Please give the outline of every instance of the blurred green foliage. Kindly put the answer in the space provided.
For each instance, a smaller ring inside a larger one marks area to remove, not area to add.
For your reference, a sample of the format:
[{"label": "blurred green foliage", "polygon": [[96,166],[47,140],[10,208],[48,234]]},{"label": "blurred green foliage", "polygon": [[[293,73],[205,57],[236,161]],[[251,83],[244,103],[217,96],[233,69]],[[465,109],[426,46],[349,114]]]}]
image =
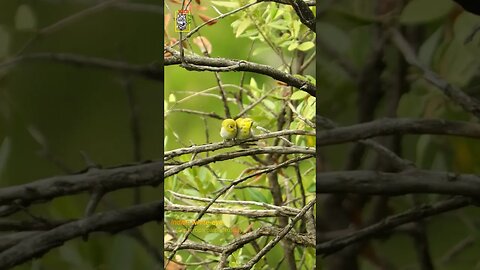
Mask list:
[{"label": "blurred green foliage", "polygon": [[[121,165],[134,162],[129,103],[124,83],[129,82],[138,108],[141,142],[142,160],[157,159],[162,155],[162,83],[127,74],[87,67],[80,67],[46,61],[20,63],[7,69],[0,69],[0,141],[4,141],[0,148],[0,187],[11,186],[65,173],[52,162],[39,153],[43,148],[34,137],[43,138],[54,156],[74,172],[87,167],[79,151],[84,151],[94,162],[104,167]],[[162,13],[136,11],[110,6],[62,25],[50,33],[34,38],[38,31],[95,5],[99,1],[69,1],[42,0],[38,1],[0,1],[0,63],[14,57],[23,49],[22,54],[40,52],[69,53],[128,62],[134,64],[148,64],[161,59]],[[15,268],[21,269],[153,269],[156,263],[133,238],[121,234],[115,235],[92,234],[87,242],[78,239],[48,253],[40,259]],[[62,219],[82,217],[88,200],[87,194],[60,198],[31,207],[34,214],[46,218]],[[133,204],[133,194],[131,190],[123,190],[107,195],[97,212]],[[148,224],[141,228],[153,244],[161,247],[161,228],[156,224]],[[142,189],[142,201],[159,200],[158,189],[150,188]],[[158,5],[158,1],[130,1],[139,4]],[[20,213],[14,218],[29,219],[27,215]]]},{"label": "blurred green foliage", "polygon": [[[319,9],[323,11],[318,19],[317,30],[318,40],[333,50],[338,57],[320,49],[317,59],[317,80],[321,93],[319,97],[319,114],[332,119],[342,125],[351,125],[358,121],[358,109],[357,98],[359,87],[356,78],[352,78],[341,62],[350,63],[353,69],[360,73],[366,66],[374,46],[374,38],[376,31],[388,31],[388,26],[397,26],[413,37],[420,61],[446,80],[474,97],[479,98],[480,82],[479,70],[480,60],[480,35],[477,34],[472,42],[464,44],[465,39],[480,22],[480,17],[461,10],[452,0],[417,0],[405,1],[405,7],[382,16],[376,16],[374,12],[376,3],[397,6],[401,6],[400,1],[349,0],[331,4],[320,4]],[[407,135],[402,137],[401,156],[413,161],[419,168],[464,173],[480,173],[480,164],[476,160],[480,147],[479,140],[445,136],[427,135]],[[468,235],[478,235],[469,228],[466,220],[473,220],[478,231],[478,209],[469,208],[458,214],[446,214],[440,217],[435,217],[427,226],[427,233],[436,269],[446,270],[455,269],[478,269],[478,257],[475,253],[479,247],[478,241],[464,249],[458,256],[447,262],[441,260],[443,256]],[[419,70],[409,66],[406,77],[409,88],[401,98],[396,113],[397,117],[422,118],[434,118],[469,121],[477,121],[434,87],[423,79]],[[396,265],[400,269],[420,269],[411,238],[401,234],[391,238],[374,242],[380,255]],[[375,119],[387,117],[388,105],[385,100],[390,97],[396,82],[399,60],[402,56],[392,42],[387,41],[383,60],[386,66],[381,75],[381,82],[385,97],[375,111]],[[325,158],[322,167],[326,170],[343,170],[352,144],[320,148],[321,155]],[[393,209],[397,212],[412,208],[412,199],[409,195],[404,197],[392,199]],[[364,169],[371,169],[377,156],[370,151],[363,161]],[[443,197],[435,195],[420,196],[422,202],[432,202]],[[362,258],[362,269],[378,269],[366,259]],[[381,27],[377,27],[377,23],[384,23]]]}]

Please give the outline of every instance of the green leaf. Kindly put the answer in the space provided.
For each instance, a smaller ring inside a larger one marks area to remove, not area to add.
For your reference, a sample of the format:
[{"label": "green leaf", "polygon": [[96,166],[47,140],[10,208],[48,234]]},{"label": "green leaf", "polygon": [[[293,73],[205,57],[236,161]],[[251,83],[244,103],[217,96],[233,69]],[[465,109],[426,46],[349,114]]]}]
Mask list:
[{"label": "green leaf", "polygon": [[315,45],[313,42],[309,41],[307,42],[305,42],[301,44],[296,48],[301,51],[306,51],[311,49],[316,46]]},{"label": "green leaf", "polygon": [[431,135],[421,135],[418,140],[417,142],[416,155],[416,162],[421,166],[425,161],[426,152],[430,143],[431,143]]},{"label": "green leaf", "polygon": [[305,75],[305,76],[309,82],[315,85],[316,85],[316,78],[310,75]]},{"label": "green leaf", "polygon": [[282,16],[285,12],[284,8],[280,8],[280,10],[279,8],[273,19],[274,20],[275,20]]},{"label": "green leaf", "polygon": [[264,102],[262,103],[266,105],[264,106],[266,106],[271,110],[275,111],[276,106],[275,103],[267,99],[265,99],[261,102]]},{"label": "green leaf", "polygon": [[292,130],[297,130],[298,128],[298,122],[296,118],[295,120],[291,122],[290,127],[289,129]]},{"label": "green leaf", "polygon": [[312,183],[308,186],[307,191],[310,193],[315,193],[317,189],[315,185],[315,182]]},{"label": "green leaf", "polygon": [[34,30],[36,26],[36,19],[34,14],[33,11],[29,5],[24,4],[19,6],[16,12],[15,17],[15,25],[16,29],[21,30]]},{"label": "green leaf", "polygon": [[301,23],[300,21],[294,21],[293,24],[293,31],[292,35],[295,39],[296,38],[299,36]]},{"label": "green leaf", "polygon": [[299,43],[296,41],[294,41],[287,49],[288,51],[292,51],[296,49],[298,47]]},{"label": "green leaf", "polygon": [[439,19],[447,15],[453,6],[453,2],[449,0],[415,0],[409,2],[403,10],[400,16],[400,22],[404,24],[416,24],[428,22]]},{"label": "green leaf", "polygon": [[176,102],[176,98],[174,94],[172,92],[169,96],[169,102],[174,103]]},{"label": "green leaf", "polygon": [[415,94],[416,91],[414,90],[402,96],[399,103],[397,110],[397,114],[401,117],[419,117],[422,113],[424,109],[424,102],[425,98],[424,96],[420,96]]},{"label": "green leaf", "polygon": [[269,27],[280,30],[288,30],[289,28],[289,27],[283,24],[279,23],[281,21],[279,20],[280,21],[270,23],[269,26]]},{"label": "green leaf", "polygon": [[108,252],[109,252],[108,263],[109,269],[126,269],[124,270],[134,269],[134,254],[132,251],[132,246],[133,244],[132,239],[134,238],[129,238],[125,236],[120,235],[119,237],[115,237],[111,246]]},{"label": "green leaf", "polygon": [[277,4],[275,3],[271,3],[270,2],[269,7],[267,10],[269,11],[269,13],[265,21],[267,22],[267,23],[272,21],[276,16],[278,9]]},{"label": "green leaf", "polygon": [[218,233],[209,233],[203,238],[206,243],[212,243],[216,238],[220,236],[220,234]]},{"label": "green leaf", "polygon": [[323,39],[330,47],[335,48],[336,51],[340,52],[344,52],[350,49],[351,44],[351,40],[349,36],[345,32],[345,31],[334,25],[328,23],[318,22],[316,27],[318,36],[321,36]]},{"label": "green leaf", "polygon": [[312,119],[316,112],[316,108],[313,106],[308,106],[306,103],[302,114],[306,119]]},{"label": "green leaf", "polygon": [[239,7],[239,3],[235,1],[211,1],[211,3],[217,6],[225,7],[230,8],[237,8]]},{"label": "green leaf", "polygon": [[310,96],[310,94],[304,91],[299,90],[295,92],[291,95],[290,99],[293,100],[298,100],[306,98],[308,96]]},{"label": "green leaf", "polygon": [[252,200],[259,202],[263,202],[268,203],[269,201],[263,194],[262,192],[256,189],[247,189],[247,192],[250,196]]},{"label": "green leaf", "polygon": [[236,30],[235,36],[238,37],[251,25],[251,21],[248,19],[244,19],[246,20],[242,20],[238,26],[238,28]]},{"label": "green leaf", "polygon": [[222,220],[226,227],[231,228],[233,224],[234,224],[236,220],[236,216],[235,215],[223,214],[222,216]]},{"label": "green leaf", "polygon": [[259,89],[255,79],[252,77],[251,77],[249,86],[253,89],[251,90],[256,90],[258,91]]},{"label": "green leaf", "polygon": [[422,45],[419,50],[419,60],[424,64],[428,66],[430,66],[436,49],[438,46],[444,32],[444,27],[439,27]]},{"label": "green leaf", "polygon": [[265,47],[259,47],[255,48],[253,52],[252,51],[252,56],[255,56],[270,50],[270,47],[269,47],[263,46]]}]

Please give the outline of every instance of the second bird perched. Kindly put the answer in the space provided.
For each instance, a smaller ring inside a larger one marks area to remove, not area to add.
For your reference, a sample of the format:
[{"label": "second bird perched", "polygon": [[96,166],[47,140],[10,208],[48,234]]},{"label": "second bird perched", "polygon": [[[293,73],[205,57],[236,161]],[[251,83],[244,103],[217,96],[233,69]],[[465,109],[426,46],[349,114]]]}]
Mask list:
[{"label": "second bird perched", "polygon": [[252,135],[252,131],[251,129],[253,124],[253,120],[250,118],[239,118],[236,120],[237,130],[237,139],[246,139],[251,137]]},{"label": "second bird perched", "polygon": [[252,136],[252,131],[251,129],[254,121],[250,118],[239,118],[236,120],[230,119],[226,119],[222,121],[222,126],[220,131],[220,135],[225,141],[230,140],[241,139],[241,140],[249,138]]}]

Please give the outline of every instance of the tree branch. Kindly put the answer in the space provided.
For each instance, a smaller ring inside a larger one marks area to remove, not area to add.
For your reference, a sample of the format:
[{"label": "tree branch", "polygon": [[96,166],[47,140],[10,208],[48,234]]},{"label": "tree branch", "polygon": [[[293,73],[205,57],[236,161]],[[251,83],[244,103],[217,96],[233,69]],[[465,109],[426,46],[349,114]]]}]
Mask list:
[{"label": "tree branch", "polygon": [[151,203],[139,205],[120,210],[110,211],[93,215],[90,217],[67,223],[46,232],[41,232],[29,238],[25,239],[14,246],[0,253],[0,269],[6,269],[20,264],[45,253],[54,248],[62,245],[67,241],[91,232],[103,232],[114,233],[131,228],[136,227],[151,221],[159,221],[163,219],[163,200]]},{"label": "tree branch", "polygon": [[[200,145],[196,145],[184,148],[181,148],[165,152],[164,153],[164,160],[166,161],[175,157],[182,155],[193,153],[200,153],[210,151],[215,151],[221,149],[233,147],[239,144],[218,142],[219,143],[215,143]],[[283,131],[271,132],[266,134],[256,135],[251,138],[242,141],[242,143],[254,142],[262,139],[273,138],[281,136],[290,135],[304,135],[315,136],[315,133],[303,130],[281,130]]]},{"label": "tree branch", "polygon": [[389,217],[375,224],[342,237],[325,242],[316,245],[316,251],[317,255],[323,254],[324,255],[331,254],[357,242],[365,240],[372,237],[381,232],[387,231],[404,224],[422,219],[467,206],[470,204],[470,200],[466,198],[458,197],[439,202],[433,205],[425,205],[421,207],[415,208],[400,214]]},{"label": "tree branch", "polygon": [[233,152],[229,152],[191,161],[183,163],[179,165],[172,166],[164,171],[164,178],[166,178],[176,174],[182,171],[182,170],[196,166],[200,166],[215,162],[233,159],[244,156],[249,156],[261,154],[275,153],[282,154],[298,154],[315,155],[315,148],[305,147],[289,147],[274,146],[270,147],[266,147],[250,149],[244,149]]},{"label": "tree branch", "polygon": [[26,184],[8,187],[0,189],[0,205],[12,203],[19,200],[24,204],[33,202],[49,200],[58,197],[80,193],[93,191],[96,187],[102,187],[103,192],[110,192],[119,189],[149,185],[155,186],[163,182],[162,171],[163,173],[163,162],[154,162],[156,163],[139,164],[107,169],[98,169],[90,170],[84,173],[70,175],[58,176],[37,180]]},{"label": "tree branch", "polygon": [[413,193],[430,193],[454,195],[475,196],[480,196],[480,176],[469,174],[457,174],[449,172],[440,172],[425,170],[419,170],[413,169],[398,173],[390,173],[374,171],[341,171],[321,173],[317,174],[316,193],[352,193],[384,195],[401,195]]},{"label": "tree branch", "polygon": [[350,142],[380,136],[399,134],[428,134],[451,135],[475,138],[480,138],[480,125],[472,123],[457,121],[452,121],[433,119],[419,119],[386,118],[345,127],[340,127],[320,132],[317,135],[317,145],[322,146]]},{"label": "tree branch", "polygon": [[[281,71],[270,66],[241,60],[233,60],[222,58],[212,58],[196,56],[189,56],[185,55],[184,58],[188,64],[187,68],[205,71],[225,72],[226,71],[243,71],[256,73],[265,75],[299,89],[308,92],[311,96],[316,96],[316,86],[310,83],[309,81],[300,79],[288,73]],[[173,56],[164,58],[164,66],[177,65],[181,65],[182,63],[181,58],[177,56]]]},{"label": "tree branch", "polygon": [[[298,213],[287,210],[282,208],[274,210],[245,209],[233,208],[220,208],[210,207],[204,212],[211,214],[223,214],[238,215],[248,217],[253,217],[257,218],[266,217],[290,216],[294,216]],[[167,211],[173,212],[194,213],[198,213],[203,211],[205,207],[201,206],[192,206],[173,204],[167,204],[164,209]]]},{"label": "tree branch", "polygon": [[134,74],[146,77],[146,78],[159,81],[163,81],[163,67],[159,65],[154,64],[140,65],[134,64],[102,58],[92,57],[67,53],[54,53],[46,52],[44,53],[34,53],[21,55],[10,59],[0,63],[0,70],[16,65],[22,62],[35,61],[48,61],[62,63],[82,67],[90,67]]},{"label": "tree branch", "polygon": [[439,89],[448,97],[455,103],[461,106],[465,111],[469,112],[478,118],[480,118],[480,102],[476,99],[463,92],[463,91],[454,86],[450,84],[433,71],[425,66],[417,57],[413,49],[399,31],[393,30],[392,40],[397,47],[402,53],[408,63],[420,69],[423,73],[424,78],[435,86]]}]

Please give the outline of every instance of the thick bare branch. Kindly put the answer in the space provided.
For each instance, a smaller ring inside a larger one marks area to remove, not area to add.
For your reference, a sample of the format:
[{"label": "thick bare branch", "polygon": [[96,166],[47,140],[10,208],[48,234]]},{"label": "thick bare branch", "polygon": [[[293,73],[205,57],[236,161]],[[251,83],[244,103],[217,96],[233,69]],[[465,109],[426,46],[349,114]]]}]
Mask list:
[{"label": "thick bare branch", "polygon": [[469,112],[478,118],[480,118],[480,101],[470,96],[461,90],[447,82],[436,73],[430,69],[420,62],[411,46],[402,35],[401,33],[396,30],[393,30],[392,40],[404,56],[406,61],[410,64],[420,69],[423,73],[424,78],[439,89],[448,97],[455,103],[461,106],[465,111]]},{"label": "thick bare branch", "polygon": [[[188,64],[185,68],[200,71],[213,71],[217,72],[236,71],[243,71],[256,73],[265,75],[299,89],[308,92],[311,96],[316,96],[316,86],[305,80],[300,79],[286,72],[283,72],[270,66],[241,60],[234,60],[223,58],[213,58],[185,55],[184,59]],[[164,59],[164,66],[177,65],[181,65],[182,61],[180,57],[176,56],[172,56]]]},{"label": "thick bare branch", "polygon": [[323,146],[348,142],[353,142],[358,140],[370,138],[378,136],[383,136],[397,134],[428,134],[451,135],[475,138],[480,138],[480,125],[472,123],[457,121],[451,121],[436,119],[419,119],[386,118],[370,122],[344,127],[340,127],[320,132],[317,135],[317,145]]},{"label": "thick bare branch", "polygon": [[[243,235],[231,243],[224,246],[217,246],[205,243],[198,243],[188,240],[179,247],[179,250],[186,249],[190,249],[202,251],[208,251],[216,253],[231,252],[237,250],[246,244],[250,242],[263,236],[275,236],[279,234],[283,229],[269,226],[265,226]],[[284,237],[291,241],[300,246],[312,247],[315,246],[315,235],[304,235],[291,231]],[[174,243],[165,243],[164,249],[167,251],[172,251],[175,247]]]},{"label": "thick bare branch", "polygon": [[401,195],[413,193],[430,193],[454,195],[475,196],[480,196],[480,176],[469,174],[457,174],[449,172],[443,172],[411,169],[400,173],[390,173],[374,171],[341,171],[321,173],[317,174],[316,193],[355,193],[366,194],[389,195]]},{"label": "thick bare branch", "polygon": [[114,233],[131,228],[136,227],[148,222],[155,221],[159,221],[163,219],[163,201],[159,201],[146,204],[139,205],[124,209],[95,214],[90,217],[67,223],[45,232],[41,232],[29,238],[25,239],[14,246],[0,253],[0,269],[7,269],[25,262],[35,257],[43,254],[54,248],[62,245],[67,241],[91,232],[103,232]]},{"label": "thick bare branch", "polygon": [[316,245],[316,251],[317,255],[323,254],[324,255],[333,253],[345,247],[372,237],[381,232],[387,231],[404,224],[423,219],[427,217],[438,215],[442,213],[458,209],[470,205],[470,199],[460,197],[456,197],[448,200],[442,201],[433,205],[427,205],[412,209],[403,213],[389,217],[375,224],[365,228],[342,237],[325,242]]},{"label": "thick bare branch", "polygon": [[108,169],[93,169],[84,173],[60,176],[56,176],[35,181],[26,184],[8,187],[0,189],[0,204],[8,204],[13,202],[19,200],[24,204],[31,202],[43,201],[52,199],[58,197],[92,191],[97,187],[102,187],[103,192],[110,192],[119,189],[149,185],[155,186],[163,182],[163,162],[154,162],[156,163],[139,164]]},{"label": "thick bare branch", "polygon": [[[181,148],[169,151],[164,152],[164,159],[165,161],[178,156],[193,153],[198,153],[210,151],[215,151],[221,149],[233,147],[239,145],[232,143],[227,143],[219,142],[215,143],[200,145],[196,145],[184,148]],[[281,136],[294,135],[304,135],[315,136],[315,133],[303,130],[282,130],[284,131],[271,132],[266,134],[256,135],[251,138],[242,141],[242,143],[247,143],[269,138],[273,138]]]},{"label": "thick bare branch", "polygon": [[34,53],[21,55],[10,59],[0,63],[0,70],[14,66],[23,62],[42,61],[63,63],[80,67],[90,67],[116,71],[129,73],[139,75],[154,80],[163,81],[163,67],[159,65],[153,64],[140,65],[134,64],[102,58],[66,53],[52,53],[46,52],[44,53]]},{"label": "thick bare branch", "polygon": [[[284,209],[268,210],[250,209],[228,208],[221,208],[209,207],[205,213],[214,214],[224,214],[237,215],[249,217],[254,217],[258,218],[265,217],[292,216],[294,216],[299,213],[297,213]],[[206,207],[200,206],[192,206],[172,204],[166,204],[165,207],[165,211],[175,212],[179,212],[188,213],[186,212],[198,213],[202,211]]]},{"label": "thick bare branch", "polygon": [[266,147],[250,149],[244,149],[233,152],[231,152],[194,160],[177,165],[171,167],[165,170],[164,175],[165,178],[177,174],[185,169],[190,168],[196,166],[200,166],[208,164],[215,162],[233,159],[244,156],[249,156],[261,154],[277,153],[280,154],[298,154],[315,155],[315,148],[307,147],[289,147],[274,146],[270,147]]}]

